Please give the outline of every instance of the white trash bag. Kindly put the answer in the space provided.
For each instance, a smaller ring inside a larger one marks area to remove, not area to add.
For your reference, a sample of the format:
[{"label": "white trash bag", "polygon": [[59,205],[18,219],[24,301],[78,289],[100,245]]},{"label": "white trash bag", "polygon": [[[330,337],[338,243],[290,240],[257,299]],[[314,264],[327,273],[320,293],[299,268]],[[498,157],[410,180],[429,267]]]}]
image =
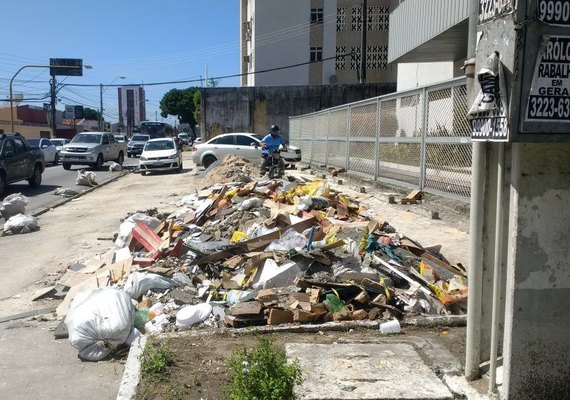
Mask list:
[{"label": "white trash bag", "polygon": [[115,162],[114,162],[110,165],[109,170],[111,172],[118,172],[122,170],[122,166],[119,164]]},{"label": "white trash bag", "polygon": [[69,332],[69,340],[72,346],[79,350],[80,357],[85,360],[96,361],[103,359],[116,347],[125,343],[132,331],[134,324],[134,309],[129,295],[123,291],[115,288],[99,288],[91,291],[78,293],[71,303],[69,312],[64,320]]},{"label": "white trash bag", "polygon": [[0,215],[2,215],[6,221],[12,217],[18,214],[25,214],[25,208],[29,201],[28,201],[27,197],[19,193],[14,193],[4,198],[4,199],[0,208]]},{"label": "white trash bag", "polygon": [[70,188],[58,188],[52,193],[55,195],[68,198],[76,196],[78,193],[78,192]]},{"label": "white trash bag", "polygon": [[84,186],[88,186],[90,187],[98,185],[98,184],[95,179],[96,179],[96,175],[94,172],[90,171],[83,170],[79,170],[78,175],[76,181],[76,185]]},{"label": "white trash bag", "polygon": [[142,222],[146,225],[152,230],[156,228],[160,225],[161,221],[158,219],[142,213],[135,213],[124,220],[122,224],[120,225],[118,235],[115,241],[115,245],[119,248],[125,247],[128,238],[132,230],[138,222]]},{"label": "white trash bag", "polygon": [[167,289],[175,285],[175,281],[169,278],[157,274],[145,272],[135,272],[130,274],[125,285],[124,290],[134,299],[138,299],[150,289]]},{"label": "white trash bag", "polygon": [[32,216],[28,216],[23,214],[19,214],[11,217],[4,225],[4,235],[15,234],[23,234],[33,232],[39,230],[39,226],[36,218]]}]

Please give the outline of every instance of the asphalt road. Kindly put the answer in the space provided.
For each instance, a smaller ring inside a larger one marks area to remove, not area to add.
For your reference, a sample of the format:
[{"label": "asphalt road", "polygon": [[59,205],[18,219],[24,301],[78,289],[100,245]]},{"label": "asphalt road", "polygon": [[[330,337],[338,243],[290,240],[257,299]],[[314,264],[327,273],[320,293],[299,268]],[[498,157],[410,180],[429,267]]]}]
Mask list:
[{"label": "asphalt road", "polygon": [[[8,185],[6,192],[6,196],[15,193],[21,193],[27,197],[29,201],[26,211],[27,214],[31,214],[38,210],[55,204],[63,198],[52,194],[57,188],[70,188],[78,192],[82,192],[89,189],[89,187],[76,185],[77,171],[84,168],[96,173],[96,182],[100,184],[116,176],[117,172],[109,172],[108,168],[112,164],[108,162],[104,164],[105,170],[96,171],[86,166],[74,166],[69,170],[64,170],[61,164],[53,166],[52,164],[47,165],[42,177],[42,183],[40,187],[34,188],[30,188],[27,181],[23,181]],[[126,158],[124,162],[123,167],[127,169],[131,169],[138,166],[138,158]],[[0,215],[0,221],[4,222],[2,217]]]}]

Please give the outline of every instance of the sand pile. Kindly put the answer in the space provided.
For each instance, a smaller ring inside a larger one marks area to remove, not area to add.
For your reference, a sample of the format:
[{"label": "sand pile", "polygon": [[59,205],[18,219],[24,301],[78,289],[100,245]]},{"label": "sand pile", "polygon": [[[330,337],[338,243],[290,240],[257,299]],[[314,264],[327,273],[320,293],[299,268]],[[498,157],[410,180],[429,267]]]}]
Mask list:
[{"label": "sand pile", "polygon": [[253,164],[245,158],[234,155],[228,155],[220,162],[209,170],[206,174],[203,179],[213,183],[224,183],[242,181],[246,182],[259,175],[259,167]]}]

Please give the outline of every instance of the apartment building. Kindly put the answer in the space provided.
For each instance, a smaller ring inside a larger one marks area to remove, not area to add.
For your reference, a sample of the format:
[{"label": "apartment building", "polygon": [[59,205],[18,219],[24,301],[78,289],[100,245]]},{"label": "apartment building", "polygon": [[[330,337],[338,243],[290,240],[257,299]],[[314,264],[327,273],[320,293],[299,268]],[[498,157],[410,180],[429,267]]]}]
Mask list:
[{"label": "apartment building", "polygon": [[119,124],[122,126],[127,128],[128,133],[131,133],[131,129],[140,125],[140,122],[146,120],[146,105],[145,92],[143,86],[120,86],[118,90],[119,118]]},{"label": "apartment building", "polygon": [[[346,0],[297,0],[293,2],[278,0],[241,0],[240,13],[241,25],[241,86],[275,86],[352,84],[360,82],[360,67],[363,53],[366,61],[366,83],[395,83],[397,78],[397,66],[388,63],[389,13],[398,2],[393,0],[366,0],[367,19],[363,22],[363,2]],[[362,48],[363,29],[367,30],[365,52]]]}]

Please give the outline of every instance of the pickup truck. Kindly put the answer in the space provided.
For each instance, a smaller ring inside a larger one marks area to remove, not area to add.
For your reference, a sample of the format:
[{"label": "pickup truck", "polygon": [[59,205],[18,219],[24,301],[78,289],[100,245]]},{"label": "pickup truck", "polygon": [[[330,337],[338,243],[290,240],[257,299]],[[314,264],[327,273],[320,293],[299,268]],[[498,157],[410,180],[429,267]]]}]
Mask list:
[{"label": "pickup truck", "polygon": [[115,161],[122,165],[124,157],[127,152],[127,143],[119,143],[112,134],[105,132],[84,132],[76,135],[68,144],[64,145],[60,153],[62,164],[64,169],[69,170],[72,165],[89,165],[95,169],[101,169],[104,163],[108,161]]},{"label": "pickup truck", "polygon": [[38,149],[32,149],[24,137],[17,133],[2,133],[0,136],[0,199],[4,198],[4,194],[7,184],[23,180],[28,180],[30,186],[35,187],[40,186],[42,179],[42,174],[45,169],[45,159],[42,150]]}]

